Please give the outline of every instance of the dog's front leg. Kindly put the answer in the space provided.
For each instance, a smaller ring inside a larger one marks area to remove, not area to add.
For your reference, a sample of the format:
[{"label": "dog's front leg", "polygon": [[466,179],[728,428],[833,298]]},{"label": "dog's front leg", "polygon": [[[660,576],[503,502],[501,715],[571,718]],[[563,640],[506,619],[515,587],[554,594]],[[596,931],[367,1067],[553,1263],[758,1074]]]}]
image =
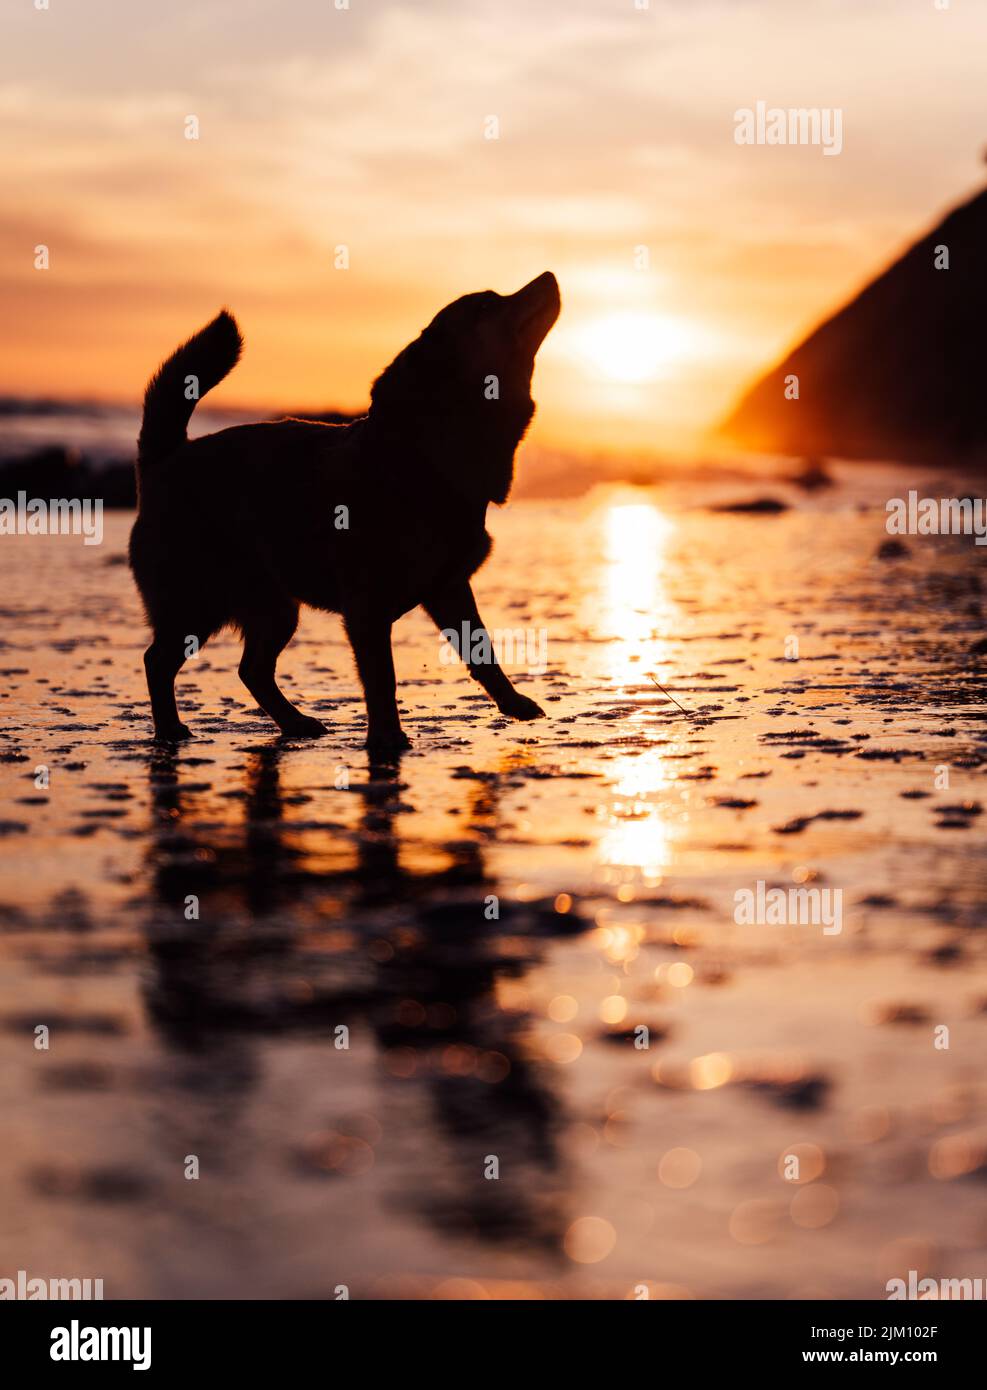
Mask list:
[{"label": "dog's front leg", "polygon": [[503,714],[518,720],[529,720],[545,716],[544,712],[537,703],[517,691],[498,663],[491,638],[480,617],[474,596],[468,580],[464,580],[430,598],[424,605],[427,613],[462,657],[471,675],[491,697]]},{"label": "dog's front leg", "polygon": [[363,613],[345,615],[345,625],[353,650],[364,691],[368,718],[367,748],[373,757],[390,757],[411,746],[401,728],[396,699],[396,683],[391,646],[391,622],[374,615]]}]

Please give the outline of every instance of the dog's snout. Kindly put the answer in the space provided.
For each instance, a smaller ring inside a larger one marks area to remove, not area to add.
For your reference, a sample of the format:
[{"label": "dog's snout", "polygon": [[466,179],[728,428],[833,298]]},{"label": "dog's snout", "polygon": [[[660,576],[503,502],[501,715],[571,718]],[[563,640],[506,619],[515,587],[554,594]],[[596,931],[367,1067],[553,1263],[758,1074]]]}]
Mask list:
[{"label": "dog's snout", "polygon": [[546,272],[531,281],[511,297],[514,308],[514,323],[522,341],[535,351],[558,318],[562,306],[558,284],[553,272]]},{"label": "dog's snout", "polygon": [[540,304],[549,302],[553,300],[558,301],[560,297],[558,284],[556,278],[552,272],[546,271],[525,285],[515,294],[514,298]]}]

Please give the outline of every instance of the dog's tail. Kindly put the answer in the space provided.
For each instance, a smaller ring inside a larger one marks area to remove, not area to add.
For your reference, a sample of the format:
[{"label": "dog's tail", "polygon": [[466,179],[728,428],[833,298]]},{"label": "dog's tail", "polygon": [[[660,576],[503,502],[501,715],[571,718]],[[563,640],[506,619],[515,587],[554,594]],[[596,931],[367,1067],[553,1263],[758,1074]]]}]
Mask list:
[{"label": "dog's tail", "polygon": [[142,424],[138,442],[138,472],[165,457],[185,441],[188,423],[198,400],[228,375],[239,359],[243,344],[239,329],[232,315],[225,308],[207,325],[191,338],[163,363],[149,382],[145,391]]}]

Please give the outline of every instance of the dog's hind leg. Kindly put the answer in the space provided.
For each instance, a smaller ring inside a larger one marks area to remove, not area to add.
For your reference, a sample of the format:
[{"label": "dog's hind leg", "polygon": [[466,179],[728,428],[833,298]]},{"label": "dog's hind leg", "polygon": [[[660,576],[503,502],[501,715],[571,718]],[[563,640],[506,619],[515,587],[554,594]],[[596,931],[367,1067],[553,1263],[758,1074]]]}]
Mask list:
[{"label": "dog's hind leg", "polygon": [[172,630],[156,630],[152,643],[143,656],[156,738],[162,741],[176,741],[192,738],[191,731],[179,719],[174,690],[175,679],[186,659],[186,637]]},{"label": "dog's hind leg", "polygon": [[261,709],[277,723],[283,734],[293,737],[322,737],[327,731],[325,725],[317,719],[305,715],[290,702],[276,684],[275,673],[277,658],[294,634],[298,619],[298,605],[287,603],[254,611],[241,620],[244,633],[244,647],[239,669],[240,678]]}]

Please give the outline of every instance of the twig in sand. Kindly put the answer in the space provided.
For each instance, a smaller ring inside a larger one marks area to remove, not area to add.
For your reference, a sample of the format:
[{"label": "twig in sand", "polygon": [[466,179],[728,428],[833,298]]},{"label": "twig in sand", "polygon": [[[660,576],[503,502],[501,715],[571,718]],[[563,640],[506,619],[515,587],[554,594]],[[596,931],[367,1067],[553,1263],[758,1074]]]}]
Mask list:
[{"label": "twig in sand", "polygon": [[659,683],[653,673],[649,672],[648,676],[662,693],[678,707],[680,711],[690,718],[695,718],[699,717],[689,711],[667,690]]}]

